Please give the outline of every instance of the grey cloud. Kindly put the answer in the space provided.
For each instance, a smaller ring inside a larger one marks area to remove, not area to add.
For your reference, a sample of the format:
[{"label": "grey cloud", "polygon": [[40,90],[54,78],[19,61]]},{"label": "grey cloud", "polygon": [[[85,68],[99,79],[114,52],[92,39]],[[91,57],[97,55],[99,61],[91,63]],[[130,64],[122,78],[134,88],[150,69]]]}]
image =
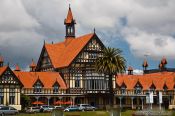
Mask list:
[{"label": "grey cloud", "polygon": [[[52,42],[50,41],[58,42],[63,40],[65,35],[64,20],[66,17],[68,8],[68,4],[71,3],[71,7],[73,12],[74,17],[77,22],[76,28],[77,32],[77,35],[80,35],[92,32],[94,27],[96,28],[97,32],[104,43],[110,45],[116,42],[120,37],[129,44],[130,49],[135,56],[140,57],[146,52],[150,52],[153,57],[161,57],[164,55],[173,58],[175,55],[174,49],[175,39],[172,35],[175,35],[175,17],[174,13],[175,9],[175,0],[141,0],[111,0],[109,3],[105,0],[74,0],[70,1],[64,0],[0,0],[0,51],[11,64],[19,63],[24,69],[33,57],[36,61],[37,60],[42,47],[43,41]],[[157,47],[157,45],[162,46],[164,47]],[[116,39],[110,39],[112,38],[118,38]],[[162,44],[164,42],[167,44]]]}]

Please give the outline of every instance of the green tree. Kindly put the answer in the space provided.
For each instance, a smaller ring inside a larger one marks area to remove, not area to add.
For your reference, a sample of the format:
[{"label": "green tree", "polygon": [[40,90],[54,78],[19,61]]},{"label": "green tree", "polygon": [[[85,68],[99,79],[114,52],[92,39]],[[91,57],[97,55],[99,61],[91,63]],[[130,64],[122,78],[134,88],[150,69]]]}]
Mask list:
[{"label": "green tree", "polygon": [[22,110],[26,109],[25,108],[30,106],[31,102],[31,100],[29,96],[22,94],[21,95],[21,100]]},{"label": "green tree", "polygon": [[110,99],[110,106],[113,106],[113,98],[114,100],[113,91],[113,77],[117,75],[119,73],[124,73],[126,68],[126,62],[125,58],[121,55],[122,51],[122,50],[116,48],[112,48],[108,47],[109,48],[104,48],[103,52],[103,56],[97,58],[95,64],[95,68],[98,73],[105,73],[103,74],[108,75],[109,80],[108,83],[109,93],[111,98]]}]

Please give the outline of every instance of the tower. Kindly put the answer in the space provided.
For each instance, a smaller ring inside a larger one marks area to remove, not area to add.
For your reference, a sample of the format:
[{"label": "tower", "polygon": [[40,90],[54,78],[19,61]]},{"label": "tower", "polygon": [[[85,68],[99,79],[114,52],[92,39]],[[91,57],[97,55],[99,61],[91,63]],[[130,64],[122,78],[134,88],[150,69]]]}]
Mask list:
[{"label": "tower", "polygon": [[73,37],[74,39],[75,35],[75,25],[76,23],[74,19],[73,18],[72,12],[70,7],[69,5],[68,15],[67,13],[67,17],[64,22],[64,23],[66,30],[66,38]]},{"label": "tower", "polygon": [[29,66],[30,70],[30,72],[34,72],[36,69],[36,65],[33,59],[32,58],[32,62]]}]

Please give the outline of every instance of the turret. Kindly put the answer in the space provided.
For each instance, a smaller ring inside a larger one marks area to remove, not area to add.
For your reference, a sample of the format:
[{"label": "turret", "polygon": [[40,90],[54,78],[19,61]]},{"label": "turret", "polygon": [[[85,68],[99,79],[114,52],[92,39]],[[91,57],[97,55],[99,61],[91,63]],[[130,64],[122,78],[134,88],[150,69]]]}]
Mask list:
[{"label": "turret", "polygon": [[66,38],[70,38],[71,37],[75,38],[75,25],[76,23],[74,19],[73,20],[73,15],[70,7],[69,5],[69,9],[68,12],[67,17],[64,22],[64,23],[66,30]]},{"label": "turret", "polygon": [[35,72],[36,68],[36,65],[33,59],[32,58],[32,62],[29,67],[30,68],[30,72]]}]

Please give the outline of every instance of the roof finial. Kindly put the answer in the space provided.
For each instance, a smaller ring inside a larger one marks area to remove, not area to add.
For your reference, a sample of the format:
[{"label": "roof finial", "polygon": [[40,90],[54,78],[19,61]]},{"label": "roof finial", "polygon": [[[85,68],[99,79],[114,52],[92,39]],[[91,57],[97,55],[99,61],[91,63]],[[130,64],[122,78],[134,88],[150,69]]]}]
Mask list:
[{"label": "roof finial", "polygon": [[54,43],[52,40],[52,45]]},{"label": "roof finial", "polygon": [[9,68],[10,63],[8,61],[7,65]]},{"label": "roof finial", "polygon": [[96,33],[96,30],[94,26],[94,33]]},{"label": "roof finial", "polygon": [[45,44],[45,39],[44,41],[44,46]]},{"label": "roof finial", "polygon": [[70,9],[70,5],[69,3],[69,7]]}]

